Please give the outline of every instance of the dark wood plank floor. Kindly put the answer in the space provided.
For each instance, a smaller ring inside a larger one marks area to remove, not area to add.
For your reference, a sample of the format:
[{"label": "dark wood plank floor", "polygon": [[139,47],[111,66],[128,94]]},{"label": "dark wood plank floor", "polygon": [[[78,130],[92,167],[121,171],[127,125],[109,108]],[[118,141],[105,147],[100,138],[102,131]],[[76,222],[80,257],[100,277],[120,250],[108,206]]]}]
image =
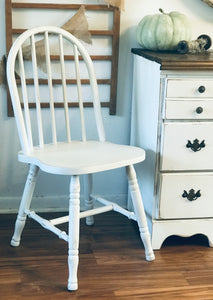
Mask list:
[{"label": "dark wood plank floor", "polygon": [[156,260],[150,263],[145,260],[144,250],[139,237],[136,223],[112,212],[96,216],[96,226],[86,227],[83,220],[81,224],[80,255],[80,262],[78,275],[79,281],[79,290],[74,292],[68,292],[66,288],[68,272],[67,267],[67,244],[31,220],[27,222],[20,247],[14,248],[9,245],[13,230],[15,215],[0,215],[0,300],[39,299],[59,300],[74,299],[95,300],[104,299],[108,300],[119,299],[125,300],[144,299],[180,299],[202,300],[213,299],[213,249],[208,246],[207,239],[201,235],[189,238],[170,237],[164,244],[160,251],[155,251]]}]

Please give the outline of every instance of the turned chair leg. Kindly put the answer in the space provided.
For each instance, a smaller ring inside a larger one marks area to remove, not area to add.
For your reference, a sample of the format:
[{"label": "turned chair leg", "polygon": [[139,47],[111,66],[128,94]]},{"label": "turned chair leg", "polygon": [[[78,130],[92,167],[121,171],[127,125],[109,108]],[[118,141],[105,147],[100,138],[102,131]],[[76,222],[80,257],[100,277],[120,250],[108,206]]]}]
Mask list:
[{"label": "turned chair leg", "polygon": [[136,173],[133,166],[132,167],[131,165],[126,167],[127,175],[129,184],[130,192],[132,199],[134,210],[138,224],[141,238],[144,245],[145,250],[146,260],[150,261],[155,259],[155,258],[151,244],[151,240],[150,235],[147,224],[146,217],[144,210],[142,199],[140,191],[137,180]]},{"label": "turned chair leg", "polygon": [[68,290],[72,291],[78,289],[78,285],[77,274],[79,258],[79,233],[80,221],[79,217],[80,213],[80,187],[79,176],[71,176],[70,186],[70,190],[69,213],[69,223],[68,246],[68,265],[69,271],[68,286]]},{"label": "turned chair leg", "polygon": [[19,246],[22,232],[24,228],[26,222],[26,218],[27,216],[24,210],[28,210],[30,206],[33,194],[35,187],[37,176],[39,168],[38,167],[34,165],[30,165],[27,179],[26,181],[24,190],[22,198],[19,209],[18,215],[16,220],[14,233],[11,241],[11,245],[14,246]]},{"label": "turned chair leg", "polygon": [[[91,196],[92,186],[92,174],[87,174],[85,175],[84,176],[84,194],[85,206],[85,210],[88,210],[93,209],[93,200]],[[93,225],[94,223],[94,216],[88,216],[90,217],[86,217],[86,224],[89,225]]]}]

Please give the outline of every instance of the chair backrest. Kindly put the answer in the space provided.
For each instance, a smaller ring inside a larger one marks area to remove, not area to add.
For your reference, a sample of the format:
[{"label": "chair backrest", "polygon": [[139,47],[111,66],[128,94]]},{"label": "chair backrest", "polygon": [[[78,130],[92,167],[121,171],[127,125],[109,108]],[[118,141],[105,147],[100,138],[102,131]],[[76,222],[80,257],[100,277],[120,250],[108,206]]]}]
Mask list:
[{"label": "chair backrest", "polygon": [[[66,31],[60,28],[52,26],[44,26],[27,30],[16,39],[10,51],[7,62],[7,78],[14,112],[22,149],[24,153],[30,152],[34,146],[34,140],[33,135],[35,126],[37,133],[39,146],[41,147],[45,144],[43,123],[47,123],[42,118],[42,111],[41,104],[43,100],[41,99],[45,94],[45,102],[48,102],[49,112],[48,122],[52,125],[50,126],[51,134],[51,143],[57,143],[57,121],[62,122],[62,120],[57,120],[57,115],[55,106],[55,93],[54,72],[60,75],[60,83],[62,102],[64,120],[63,121],[66,133],[66,142],[70,142],[72,139],[71,135],[69,105],[69,98],[70,94],[77,98],[80,113],[81,135],[81,140],[86,141],[86,130],[84,114],[84,108],[82,96],[82,81],[83,73],[87,73],[91,89],[90,93],[92,98],[96,125],[99,141],[105,141],[105,136],[101,112],[98,88],[93,64],[87,51],[78,39]],[[30,109],[29,109],[32,96],[36,110],[36,121],[32,118],[32,114]],[[46,91],[40,78],[40,72],[46,79]],[[74,59],[70,61],[65,60],[65,54],[70,56]],[[29,79],[33,85],[33,89],[29,87]],[[74,85],[77,90],[74,94],[73,90]],[[52,61],[53,56],[59,58]],[[53,48],[54,56],[51,52]],[[52,72],[55,67],[56,71]],[[81,66],[84,62],[84,67]]]}]

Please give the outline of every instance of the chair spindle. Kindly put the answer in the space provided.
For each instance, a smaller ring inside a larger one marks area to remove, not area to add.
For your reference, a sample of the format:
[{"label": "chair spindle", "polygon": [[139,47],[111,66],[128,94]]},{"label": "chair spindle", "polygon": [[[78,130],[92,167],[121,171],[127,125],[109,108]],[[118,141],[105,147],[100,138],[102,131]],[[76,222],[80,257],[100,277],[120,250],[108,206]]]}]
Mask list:
[{"label": "chair spindle", "polygon": [[33,34],[31,37],[31,42],[32,52],[31,50],[32,60],[33,71],[34,81],[34,86],[36,103],[37,121],[38,130],[39,138],[39,143],[40,147],[43,147],[44,145],[43,134],[42,121],[41,110],[40,99],[39,84],[38,77],[37,64],[36,51],[35,42],[35,38]]},{"label": "chair spindle", "polygon": [[19,67],[21,81],[22,91],[22,95],[24,107],[24,112],[26,128],[28,140],[28,142],[30,150],[33,148],[33,142],[32,137],[31,124],[29,110],[29,106],[27,90],[25,73],[24,66],[23,57],[22,48],[20,48],[18,53]]},{"label": "chair spindle", "polygon": [[71,140],[71,135],[69,119],[69,113],[67,96],[67,92],[66,79],[65,70],[64,53],[63,40],[62,35],[59,35],[59,42],[60,60],[61,69],[62,85],[63,93],[64,109],[66,126],[67,140],[67,142],[70,142]]},{"label": "chair spindle", "polygon": [[79,60],[77,46],[75,45],[73,45],[74,51],[75,67],[77,83],[78,98],[79,104],[80,114],[81,122],[81,126],[82,140],[85,141],[86,141],[86,133],[85,126],[84,113],[82,97],[81,81],[80,76]]},{"label": "chair spindle", "polygon": [[45,45],[46,63],[48,79],[49,94],[50,100],[50,107],[51,117],[52,131],[52,135],[53,143],[56,144],[57,142],[56,126],[55,115],[54,102],[53,91],[51,66],[50,55],[50,53],[49,38],[47,30],[44,35],[45,37]]}]

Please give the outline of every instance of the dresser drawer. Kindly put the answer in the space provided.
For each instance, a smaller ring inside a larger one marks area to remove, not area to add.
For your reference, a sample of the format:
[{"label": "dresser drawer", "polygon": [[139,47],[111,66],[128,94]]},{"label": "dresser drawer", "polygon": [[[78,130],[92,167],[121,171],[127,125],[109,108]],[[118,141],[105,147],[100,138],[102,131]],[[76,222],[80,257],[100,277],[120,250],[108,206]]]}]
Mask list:
[{"label": "dresser drawer", "polygon": [[167,84],[167,88],[166,97],[171,98],[209,98],[213,97],[213,79],[168,79]]},{"label": "dresser drawer", "polygon": [[163,134],[161,156],[161,170],[165,171],[188,170],[213,170],[213,122],[165,122],[163,126]]},{"label": "dresser drawer", "polygon": [[165,109],[165,113],[164,118],[167,119],[213,119],[213,100],[209,100],[205,99],[201,100],[189,100],[183,99],[185,100],[166,100]]},{"label": "dresser drawer", "polygon": [[213,196],[212,192],[213,184],[213,173],[180,173],[178,174],[163,174],[161,178],[161,190],[159,202],[159,217],[165,219],[188,218],[213,217]]}]

